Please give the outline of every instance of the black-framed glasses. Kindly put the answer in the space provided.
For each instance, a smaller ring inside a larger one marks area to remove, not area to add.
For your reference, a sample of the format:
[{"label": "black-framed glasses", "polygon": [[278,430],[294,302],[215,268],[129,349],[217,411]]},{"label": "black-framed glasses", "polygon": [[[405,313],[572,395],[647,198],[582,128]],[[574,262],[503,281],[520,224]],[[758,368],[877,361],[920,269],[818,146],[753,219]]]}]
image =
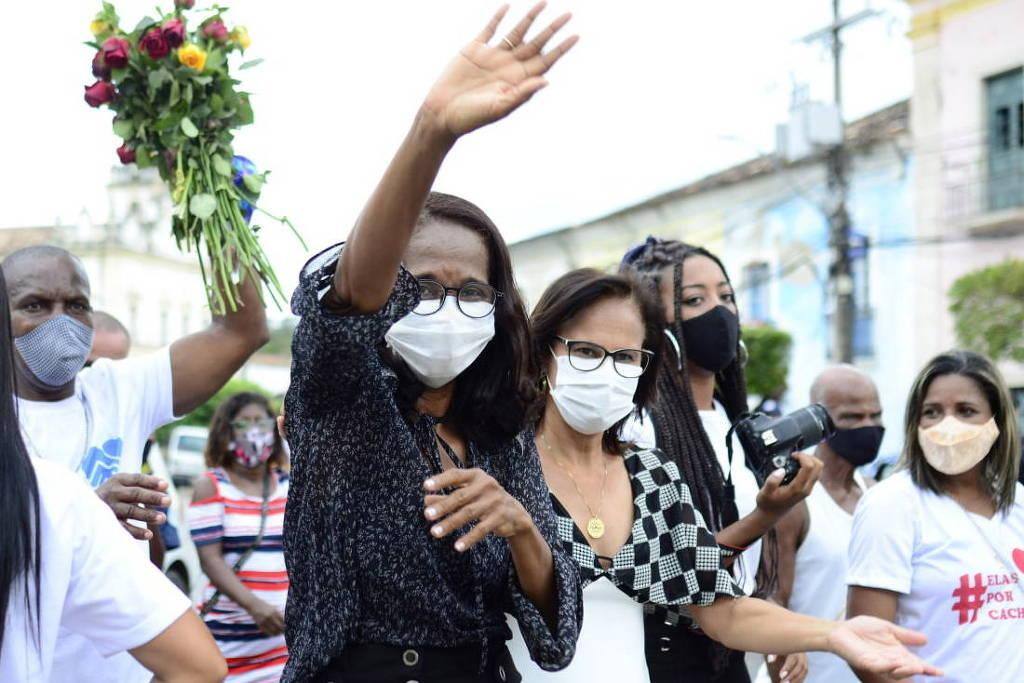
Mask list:
[{"label": "black-framed glasses", "polygon": [[640,349],[627,349],[609,350],[597,344],[588,341],[572,340],[558,336],[554,337],[567,347],[569,363],[573,368],[582,372],[588,372],[596,370],[602,365],[607,357],[611,358],[614,369],[620,376],[631,379],[640,377],[649,366],[654,355],[651,351]]},{"label": "black-framed glasses", "polygon": [[437,281],[429,279],[418,279],[420,291],[420,302],[413,312],[424,316],[434,314],[441,310],[449,294],[455,295],[458,308],[465,315],[471,318],[484,318],[492,313],[496,305],[497,299],[504,295],[489,284],[476,282],[470,282],[458,288],[446,287]]},{"label": "black-framed glasses", "polygon": [[266,430],[273,430],[277,422],[272,418],[260,418],[258,419],[238,419],[231,421],[230,425],[234,430],[243,431],[256,427]]}]

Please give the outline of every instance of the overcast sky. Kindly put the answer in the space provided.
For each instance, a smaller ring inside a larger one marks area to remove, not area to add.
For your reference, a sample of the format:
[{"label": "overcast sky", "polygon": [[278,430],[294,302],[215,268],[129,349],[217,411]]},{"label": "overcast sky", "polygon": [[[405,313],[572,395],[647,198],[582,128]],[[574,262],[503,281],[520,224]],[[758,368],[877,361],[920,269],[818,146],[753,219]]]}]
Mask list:
[{"label": "overcast sky", "polygon": [[[688,0],[552,0],[546,18],[571,9],[575,16],[566,31],[581,34],[580,44],[549,74],[550,86],[507,120],[461,140],[444,167],[436,188],[462,195],[483,206],[511,241],[600,215],[770,149],[776,124],[785,117],[794,83],[809,83],[814,98],[831,98],[831,68],[826,45],[806,46],[798,39],[831,21],[830,0],[716,0],[707,3]],[[272,173],[262,198],[266,209],[291,216],[313,249],[343,238],[407,128],[424,93],[449,58],[476,33],[500,2],[477,0],[376,0],[361,2],[228,0],[228,24],[246,24],[254,41],[247,58],[265,58],[263,65],[240,73],[252,95],[257,121],[238,136],[235,149]],[[41,0],[5,6],[5,63],[0,110],[2,144],[0,228],[74,221],[83,209],[104,216],[104,189],[118,144],[110,129],[111,112],[91,110],[82,100],[83,86],[91,81],[88,24],[100,3],[86,0]],[[886,12],[846,32],[845,115],[850,120],[910,95],[911,61],[905,2],[877,0],[872,5]],[[267,225],[266,245],[287,289],[291,287],[304,254],[285,229]],[[121,0],[115,3],[126,25],[132,26],[153,7],[154,0]],[[867,0],[846,0],[846,14],[863,9]],[[510,15],[521,15],[532,3],[515,0]]]}]

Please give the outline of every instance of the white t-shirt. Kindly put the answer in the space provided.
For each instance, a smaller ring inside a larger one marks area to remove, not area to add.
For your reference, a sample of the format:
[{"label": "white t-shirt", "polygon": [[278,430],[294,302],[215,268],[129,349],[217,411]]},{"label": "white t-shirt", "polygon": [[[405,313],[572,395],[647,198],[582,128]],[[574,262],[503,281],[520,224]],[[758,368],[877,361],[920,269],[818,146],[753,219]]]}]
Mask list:
[{"label": "white t-shirt", "polygon": [[[154,354],[120,361],[101,359],[78,375],[73,396],[58,402],[18,401],[19,418],[26,444],[31,454],[78,472],[94,489],[118,472],[135,473],[140,472],[144,444],[154,430],[174,419],[171,366],[169,348]],[[61,634],[54,662],[54,680],[87,683],[146,683],[151,675],[127,653],[105,658],[92,642],[76,633]],[[145,543],[134,543],[138,556],[148,559]]]},{"label": "white t-shirt", "polygon": [[[746,466],[745,453],[737,437],[733,434],[733,456],[730,464],[726,440],[731,424],[724,408],[716,400],[712,411],[697,411],[705,431],[714,449],[724,478],[728,478],[731,470],[736,503],[740,519],[756,510],[756,499],[760,488],[752,471]],[[741,553],[737,562],[735,575],[739,584],[747,595],[751,595],[756,585],[755,577],[760,563],[761,540],[757,540]],[[623,428],[623,439],[642,448],[656,448],[656,433],[652,417],[645,412],[642,420],[630,419]]]},{"label": "white t-shirt", "polygon": [[171,366],[169,348],[151,355],[119,361],[101,359],[78,375],[73,397],[55,402],[18,400],[19,418],[30,453],[81,473],[94,489],[118,472],[136,473],[140,471],[144,445],[153,430],[174,420]]},{"label": "white t-shirt", "polygon": [[[41,577],[40,611],[37,623],[26,620],[24,593],[18,592],[9,604],[0,660],[0,682],[43,683],[87,680],[91,663],[83,662],[73,675],[62,675],[51,669],[59,632],[71,632],[87,638],[99,654],[106,656],[139,647],[156,637],[190,609],[190,601],[137,551],[130,537],[119,525],[110,509],[76,476],[60,466],[33,458],[40,493]],[[28,624],[40,624],[39,648]]]},{"label": "white t-shirt", "polygon": [[945,677],[926,680],[954,683],[995,683],[1018,681],[1024,669],[1024,513],[1024,486],[1017,484],[1015,504],[1007,515],[996,514],[991,520],[966,512],[953,498],[917,488],[907,471],[898,472],[867,491],[856,510],[849,552],[848,584],[899,592],[897,624],[923,632],[930,640],[916,654],[945,671]]}]

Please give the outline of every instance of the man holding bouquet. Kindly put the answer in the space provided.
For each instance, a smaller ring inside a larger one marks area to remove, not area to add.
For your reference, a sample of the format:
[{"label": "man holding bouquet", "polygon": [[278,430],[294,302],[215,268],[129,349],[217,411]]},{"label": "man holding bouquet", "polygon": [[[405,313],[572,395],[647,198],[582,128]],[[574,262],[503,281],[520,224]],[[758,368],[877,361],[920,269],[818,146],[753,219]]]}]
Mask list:
[{"label": "man holding bouquet", "polygon": [[[144,442],[155,429],[198,407],[220,389],[269,337],[265,311],[255,279],[246,271],[238,284],[239,306],[223,315],[216,315],[207,329],[175,341],[170,347],[145,357],[114,361],[102,358],[82,372],[91,348],[93,325],[89,280],[80,261],[66,250],[52,246],[33,246],[11,253],[2,263],[10,300],[16,364],[19,419],[31,455],[58,462],[83,475],[132,536],[144,541],[153,535],[146,525],[160,525],[166,517],[156,508],[168,506],[166,481],[140,474]],[[59,640],[54,665],[54,680],[129,683],[148,681],[150,674],[126,652],[104,659],[90,641],[68,633]],[[169,596],[162,612],[136,627],[140,646],[179,618],[189,603]]]}]

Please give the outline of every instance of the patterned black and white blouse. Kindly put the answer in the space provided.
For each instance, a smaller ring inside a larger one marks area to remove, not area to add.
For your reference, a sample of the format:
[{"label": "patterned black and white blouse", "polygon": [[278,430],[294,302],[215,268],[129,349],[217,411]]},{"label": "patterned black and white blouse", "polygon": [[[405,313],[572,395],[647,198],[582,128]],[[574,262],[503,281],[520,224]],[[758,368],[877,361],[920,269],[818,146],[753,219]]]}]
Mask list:
[{"label": "patterned black and white blouse", "polygon": [[657,449],[631,449],[624,454],[624,463],[629,475],[634,499],[634,521],[630,537],[611,560],[610,566],[606,568],[568,512],[552,495],[558,519],[558,537],[579,565],[584,587],[604,576],[630,598],[647,607],[660,607],[679,618],[686,618],[686,606],[708,606],[720,597],[738,597],[744,594],[723,564],[723,558],[730,556],[732,551],[721,549],[693,504],[689,488],[681,479],[676,464]]},{"label": "patterned black and white blouse", "polygon": [[397,402],[398,378],[378,354],[387,329],[417,305],[420,291],[414,277],[402,268],[387,304],[375,314],[339,316],[324,310],[319,297],[331,284],[340,249],[337,245],[313,258],[305,267],[291,307],[301,318],[293,340],[292,380],[286,399],[287,430],[292,451],[292,480],[285,521],[284,546],[291,584],[286,614],[286,632],[290,654],[284,681],[306,680],[322,669],[349,644],[368,643],[426,647],[484,646],[511,637],[503,615],[510,612],[519,622],[534,661],[547,670],[563,669],[572,658],[582,618],[582,600],[578,568],[557,542],[555,518],[533,439],[527,434],[489,451],[468,443],[467,465],[483,469],[524,505],[553,549],[557,596],[557,627],[552,634],[541,614],[520,589],[506,540],[490,536],[465,554],[454,551],[454,539],[467,530],[442,540],[432,538],[423,511],[422,482],[433,473],[422,453],[436,446],[433,417],[420,416],[409,422]]}]

